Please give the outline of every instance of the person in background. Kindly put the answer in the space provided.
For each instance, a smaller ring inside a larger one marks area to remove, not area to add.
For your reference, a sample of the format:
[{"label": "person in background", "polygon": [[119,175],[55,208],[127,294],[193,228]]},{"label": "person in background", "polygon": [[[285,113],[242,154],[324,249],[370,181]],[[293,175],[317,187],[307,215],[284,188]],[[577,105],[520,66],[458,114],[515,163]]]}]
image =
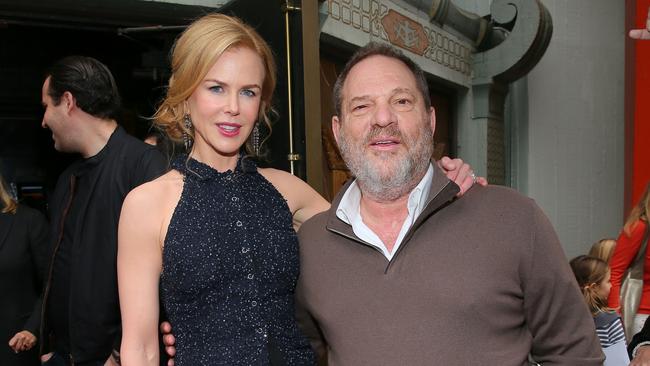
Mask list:
[{"label": "person in background", "polygon": [[108,68],[96,59],[82,56],[69,56],[55,63],[48,72],[42,88],[42,103],[45,109],[41,126],[51,130],[55,149],[60,152],[77,153],[82,156],[61,174],[49,203],[51,222],[51,253],[43,303],[44,316],[40,332],[42,340],[51,339],[51,343],[42,349],[45,365],[65,365],[90,366],[119,364],[119,350],[121,331],[116,267],[117,247],[117,228],[122,202],[130,190],[164,173],[168,163],[155,148],[129,135],[117,122],[120,109],[120,98],[116,84]]},{"label": "person in background", "polygon": [[590,256],[598,258],[604,261],[609,264],[615,248],[616,246],[616,239],[606,238],[608,239],[602,239],[597,242],[593,244],[588,254]]},{"label": "person in background", "polygon": [[[632,356],[635,356],[629,366],[650,366],[650,322],[646,321],[643,326],[643,330],[635,335],[630,343],[629,349]],[[649,7],[646,21],[645,28],[633,29],[629,31],[629,35],[632,39],[645,40],[650,40],[650,7]]]},{"label": "person in background", "polygon": [[163,155],[163,156],[169,160],[177,153],[182,151],[180,146],[178,146],[171,140],[161,131],[158,128],[152,127],[148,133],[144,137],[143,141],[148,144],[156,147]]},{"label": "person in background", "polygon": [[1,174],[0,177],[0,293],[4,299],[0,303],[0,366],[35,366],[40,364],[36,345],[41,316],[42,290],[43,278],[46,264],[48,231],[48,224],[44,216],[38,211],[18,203],[10,195]]},{"label": "person in background", "polygon": [[650,40],[650,6],[648,9],[648,13],[646,21],[646,26],[645,28],[637,29],[633,29],[629,31],[629,35],[632,39],[645,40]]},{"label": "person in background", "polygon": [[570,265],[581,291],[594,319],[597,334],[602,348],[606,356],[604,366],[627,366],[630,361],[626,347],[624,330],[620,316],[612,309],[607,307],[607,300],[611,287],[610,277],[611,273],[607,264],[604,260],[596,257],[581,255],[571,260]]},{"label": "person in background", "polygon": [[[616,309],[620,309],[620,295],[622,282],[626,271],[632,264],[643,244],[647,240],[650,233],[648,222],[648,215],[650,204],[650,182],[646,188],[637,204],[632,209],[625,222],[622,230],[619,236],[616,240],[617,244],[610,262],[612,288],[610,293],[608,302],[610,308]],[[646,255],[644,257],[643,274],[643,289],[640,302],[631,330],[631,336],[639,332],[650,314],[650,256]],[[646,246],[646,253],[648,249]],[[626,330],[628,326],[626,323]]]}]

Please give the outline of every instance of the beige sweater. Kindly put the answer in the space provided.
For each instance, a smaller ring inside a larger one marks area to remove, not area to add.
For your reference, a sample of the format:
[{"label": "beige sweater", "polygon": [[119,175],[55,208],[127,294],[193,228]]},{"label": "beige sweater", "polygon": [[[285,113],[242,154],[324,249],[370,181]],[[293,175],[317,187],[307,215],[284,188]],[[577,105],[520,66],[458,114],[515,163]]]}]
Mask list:
[{"label": "beige sweater", "polygon": [[300,244],[301,274],[297,289],[298,319],[319,355],[327,354],[329,364],[334,366],[381,365],[459,365],[518,366],[527,365],[528,353],[544,365],[590,366],[602,365],[603,357],[591,317],[579,291],[552,226],[532,200],[504,187],[474,187],[460,199],[453,199],[459,188],[436,169],[428,205],[409,232],[390,263],[377,249],[355,237],[350,226],[336,218],[335,212],[343,192],[337,196],[330,211],[317,215],[303,225],[299,233]]}]

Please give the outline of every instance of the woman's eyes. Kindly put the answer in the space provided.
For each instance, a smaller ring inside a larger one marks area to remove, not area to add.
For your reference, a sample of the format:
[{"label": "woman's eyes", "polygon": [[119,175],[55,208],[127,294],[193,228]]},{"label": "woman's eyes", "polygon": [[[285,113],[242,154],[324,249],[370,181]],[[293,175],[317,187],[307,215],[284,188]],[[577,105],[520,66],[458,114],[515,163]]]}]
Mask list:
[{"label": "woman's eyes", "polygon": [[219,93],[223,91],[223,87],[222,87],[219,85],[214,85],[209,87],[209,90],[216,93]]},{"label": "woman's eyes", "polygon": [[251,97],[255,97],[257,95],[255,91],[248,89],[244,89],[239,93],[245,96]]},{"label": "woman's eyes", "polygon": [[[257,92],[251,89],[242,89],[239,94],[248,97],[255,97],[257,94]],[[222,93],[224,92],[224,88],[220,85],[214,85],[207,88],[214,93]]]}]

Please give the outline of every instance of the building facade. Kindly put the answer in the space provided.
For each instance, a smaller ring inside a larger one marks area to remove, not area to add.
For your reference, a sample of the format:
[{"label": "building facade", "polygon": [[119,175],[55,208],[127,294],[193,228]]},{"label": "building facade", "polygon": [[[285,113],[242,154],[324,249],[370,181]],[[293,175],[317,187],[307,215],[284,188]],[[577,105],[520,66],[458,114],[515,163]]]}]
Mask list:
[{"label": "building facade", "polygon": [[217,0],[159,0],[108,2],[97,0],[57,2],[35,0],[18,4],[9,0],[0,0],[0,47],[7,56],[0,63],[0,159],[0,169],[19,187],[42,186],[46,195],[48,182],[69,159],[53,153],[48,133],[40,130],[40,84],[44,67],[65,54],[80,53],[98,57],[115,72],[128,110],[124,123],[133,134],[142,132],[168,77],[168,51],[175,37],[191,19],[211,10],[234,14],[257,27],[277,54],[279,80],[275,106],[279,113],[270,142],[269,164],[301,176],[330,199],[348,176],[330,133],[332,83],[347,58],[358,47],[370,41],[388,42],[402,49],[426,71],[438,119],[435,155],[449,154],[462,157],[493,183],[510,186],[535,199],[552,221],[569,257],[583,253],[597,239],[617,236],[625,214],[650,177],[647,148],[639,137],[650,138],[644,117],[650,110],[640,102],[650,88],[642,67],[643,57],[650,58],[650,46],[627,41],[625,31],[645,16],[650,0],[628,0],[624,3],[607,0],[321,0],[317,1]]}]

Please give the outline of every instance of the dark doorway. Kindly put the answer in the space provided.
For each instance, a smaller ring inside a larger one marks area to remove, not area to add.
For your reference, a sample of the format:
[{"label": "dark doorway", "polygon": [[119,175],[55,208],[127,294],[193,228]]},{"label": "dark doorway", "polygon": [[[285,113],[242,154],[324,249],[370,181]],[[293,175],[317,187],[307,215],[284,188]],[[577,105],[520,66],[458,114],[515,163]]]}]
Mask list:
[{"label": "dark doorway", "polygon": [[[218,11],[238,16],[256,28],[269,43],[277,56],[278,80],[274,104],[279,116],[270,139],[267,165],[287,170],[288,136],[286,96],[287,92],[284,28],[284,15],[279,1],[257,0],[243,0],[231,1],[219,9],[144,1],[118,1],[85,0],[61,1],[35,0],[19,4],[9,0],[0,0],[0,70],[0,173],[17,188],[18,197],[39,208],[44,208],[47,194],[54,186],[61,171],[78,156],[58,153],[54,149],[49,130],[42,129],[41,89],[46,68],[58,59],[68,55],[76,54],[94,57],[106,64],[114,74],[123,99],[124,113],[119,123],[132,135],[141,138],[147,133],[150,124],[148,119],[163,93],[169,77],[168,55],[171,45],[183,26],[204,13]],[[170,26],[153,32],[146,31],[126,32],[122,30],[149,26]],[[304,132],[300,132],[293,141],[304,141]],[[302,97],[293,104],[301,105]],[[304,149],[304,143],[297,146]]]},{"label": "dark doorway", "polygon": [[[18,193],[22,193],[21,187],[29,185],[32,199],[39,186],[43,188],[43,194],[53,186],[59,173],[75,156],[58,153],[53,148],[50,132],[40,127],[42,117],[41,88],[46,68],[58,59],[68,55],[78,54],[95,57],[106,64],[114,74],[124,102],[124,113],[120,122],[133,135],[142,136],[148,128],[146,117],[150,115],[164,84],[164,68],[145,64],[143,60],[151,59],[152,53],[157,56],[164,47],[164,42],[150,39],[148,43],[135,41],[108,31],[26,25],[8,25],[0,30],[0,48],[4,57],[0,58],[0,154],[2,171],[8,181],[14,182],[18,189]],[[157,63],[164,64],[164,58]]]}]

